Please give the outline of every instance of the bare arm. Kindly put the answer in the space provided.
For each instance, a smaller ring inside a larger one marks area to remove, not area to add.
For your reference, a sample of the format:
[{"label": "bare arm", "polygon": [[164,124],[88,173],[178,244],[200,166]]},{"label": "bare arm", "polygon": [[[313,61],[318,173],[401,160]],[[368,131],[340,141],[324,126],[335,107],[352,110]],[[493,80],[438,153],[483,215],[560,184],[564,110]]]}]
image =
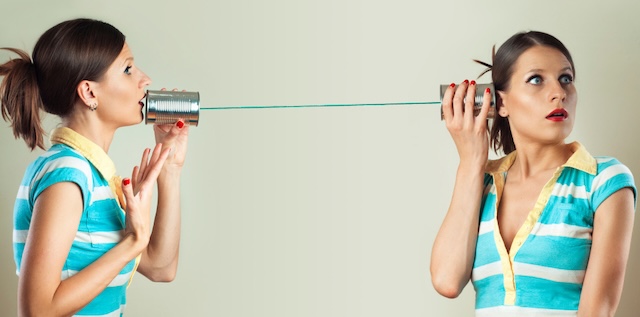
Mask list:
[{"label": "bare arm", "polygon": [[144,251],[138,268],[139,272],[151,280],[159,282],[171,282],[175,277],[177,272],[181,231],[180,180],[182,169],[186,155],[189,126],[181,126],[177,125],[167,125],[155,126],[156,141],[172,148],[172,152],[165,163],[157,181],[158,189],[158,204],[149,245]]},{"label": "bare arm", "polygon": [[595,215],[592,247],[587,268],[579,305],[578,316],[613,316],[618,306],[622,291],[627,261],[629,254],[634,218],[634,201],[632,189],[625,188],[618,191],[605,200],[598,208]]},{"label": "bare arm", "polygon": [[19,316],[69,316],[80,310],[106,288],[128,262],[132,260],[143,246],[145,242],[139,243],[133,235],[128,235],[112,250],[77,274],[61,282],[61,272],[77,230],[83,207],[81,192],[76,184],[66,182],[53,185],[43,191],[36,201],[30,228],[23,255],[18,290]]},{"label": "bare arm", "polygon": [[75,237],[83,210],[83,201],[80,188],[75,183],[63,182],[52,185],[43,191],[36,200],[22,259],[18,289],[18,307],[20,316],[70,316],[77,312],[99,295],[130,261],[138,255],[146,246],[148,242],[150,200],[154,183],[169,152],[160,153],[161,146],[156,148],[148,166],[145,178],[142,182],[139,194],[134,197],[131,185],[123,186],[128,203],[128,211],[123,239],[115,246],[94,262],[69,278],[62,280],[61,273]]},{"label": "bare arm", "polygon": [[[457,297],[470,279],[473,263],[479,223],[479,211],[482,197],[484,170],[488,155],[488,138],[486,128],[486,121],[490,100],[490,92],[485,92],[483,108],[478,117],[473,117],[473,103],[476,85],[462,83],[454,93],[454,86],[448,89],[443,98],[443,112],[447,127],[454,140],[460,156],[460,162],[456,176],[456,180],[450,206],[434,242],[431,257],[431,276],[433,285],[437,292],[444,296],[451,298]],[[466,94],[467,102],[463,111],[463,98]]]}]

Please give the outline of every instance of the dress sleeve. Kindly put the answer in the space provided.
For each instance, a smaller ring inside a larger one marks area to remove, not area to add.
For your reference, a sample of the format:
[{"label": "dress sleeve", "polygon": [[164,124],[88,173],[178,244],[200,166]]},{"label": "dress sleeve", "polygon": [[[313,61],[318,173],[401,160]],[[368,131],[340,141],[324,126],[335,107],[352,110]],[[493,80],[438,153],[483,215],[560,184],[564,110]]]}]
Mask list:
[{"label": "dress sleeve", "polygon": [[614,158],[610,158],[598,162],[598,172],[596,176],[593,180],[591,194],[591,204],[595,212],[601,203],[614,193],[623,188],[629,188],[633,191],[634,197],[634,207],[635,209],[637,198],[637,191],[632,173],[629,168]]},{"label": "dress sleeve", "polygon": [[82,157],[70,156],[60,156],[48,160],[35,175],[31,182],[31,186],[29,198],[32,206],[34,205],[36,200],[43,191],[54,184],[64,182],[71,182],[77,184],[82,195],[84,209],[88,206],[91,198],[92,178],[92,172],[90,163]]}]

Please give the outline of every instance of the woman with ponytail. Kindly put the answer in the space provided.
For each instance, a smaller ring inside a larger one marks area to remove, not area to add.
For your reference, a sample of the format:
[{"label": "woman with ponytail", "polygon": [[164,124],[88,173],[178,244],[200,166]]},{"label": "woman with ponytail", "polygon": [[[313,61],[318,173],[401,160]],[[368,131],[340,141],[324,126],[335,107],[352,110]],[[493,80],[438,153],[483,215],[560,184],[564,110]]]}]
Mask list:
[{"label": "woman with ponytail", "polygon": [[[576,120],[577,93],[574,84],[576,72],[570,53],[559,40],[546,33],[531,31],[513,35],[498,50],[489,66],[496,94],[496,115],[489,133],[487,116],[491,99],[490,90],[484,91],[484,103],[478,116],[474,116],[475,81],[451,84],[443,97],[443,112],[446,126],[454,141],[460,158],[450,206],[434,242],[431,259],[431,276],[434,287],[443,296],[455,298],[470,280],[476,291],[476,316],[613,316],[620,300],[631,240],[636,198],[634,179],[628,168],[613,157],[592,155],[578,142],[565,143]],[[498,160],[488,160],[489,147],[506,155]]]},{"label": "woman with ponytail", "polygon": [[[135,271],[154,281],[167,282],[173,280],[177,270],[180,235],[180,177],[187,150],[188,128],[181,119],[175,124],[154,126],[156,147],[143,151],[140,166],[135,167],[130,177],[122,179],[116,175],[115,166],[107,154],[116,129],[142,122],[142,101],[151,79],[135,66],[133,56],[123,34],[109,23],[88,19],[76,19],[59,23],[42,34],[35,46],[31,58],[26,52],[13,48],[4,48],[18,56],[0,65],[0,98],[3,120],[10,122],[15,138],[22,138],[30,149],[40,148],[46,151],[30,164],[19,187],[14,210],[14,255],[18,277],[18,310],[20,316],[122,316],[126,302],[126,289]],[[40,115],[42,111],[58,116],[62,123],[50,135],[51,147],[46,149]],[[156,183],[158,196],[155,218],[151,221],[151,200]]]}]

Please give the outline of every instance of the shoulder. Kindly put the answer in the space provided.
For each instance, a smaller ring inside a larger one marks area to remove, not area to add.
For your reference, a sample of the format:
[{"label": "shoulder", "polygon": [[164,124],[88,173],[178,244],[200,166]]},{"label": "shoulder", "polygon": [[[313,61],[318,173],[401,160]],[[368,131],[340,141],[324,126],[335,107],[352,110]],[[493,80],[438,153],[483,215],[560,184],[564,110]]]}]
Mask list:
[{"label": "shoulder", "polygon": [[594,185],[603,184],[610,182],[622,182],[627,183],[634,184],[634,178],[632,173],[630,169],[624,164],[617,159],[613,157],[609,156],[595,156],[596,163],[597,167],[596,172],[594,179]]},{"label": "shoulder", "polygon": [[54,145],[47,151],[37,158],[28,168],[25,177],[23,186],[28,186],[32,194],[31,197],[36,197],[45,189],[54,184],[62,182],[72,182],[77,184],[82,188],[87,188],[91,189],[93,186],[93,170],[90,162],[79,153],[67,146],[61,145]]},{"label": "shoulder", "polygon": [[635,183],[633,175],[629,168],[617,159],[610,156],[594,156],[597,163],[597,171],[592,183],[592,190],[595,207],[615,192],[623,188],[629,188],[633,191],[634,197],[637,196]]},{"label": "shoulder", "polygon": [[47,151],[37,158],[32,164],[30,168],[34,168],[42,172],[50,172],[59,169],[73,169],[86,172],[90,175],[91,165],[87,159],[76,151],[69,147],[64,145],[54,145]]},{"label": "shoulder", "polygon": [[632,174],[629,168],[617,159],[615,157],[607,156],[594,156],[597,166],[597,175],[608,172],[611,173],[611,172],[620,173],[625,173],[630,175]]}]

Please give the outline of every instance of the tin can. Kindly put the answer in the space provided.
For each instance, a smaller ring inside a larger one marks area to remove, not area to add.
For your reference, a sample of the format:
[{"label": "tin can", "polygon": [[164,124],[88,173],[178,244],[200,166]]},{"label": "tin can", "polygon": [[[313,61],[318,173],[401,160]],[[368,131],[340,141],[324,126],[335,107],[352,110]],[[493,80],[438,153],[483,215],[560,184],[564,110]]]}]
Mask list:
[{"label": "tin can", "polygon": [[[491,92],[491,101],[489,111],[487,117],[489,119],[493,119],[495,116],[496,101],[495,96],[495,90],[493,84],[476,84],[476,91],[474,103],[474,116],[478,115],[481,109],[483,103],[484,93],[486,88],[490,88]],[[447,89],[450,85],[446,84],[444,85],[440,85],[440,101],[442,102],[445,93]],[[442,104],[441,105],[441,120],[445,119],[444,118]]]},{"label": "tin can", "polygon": [[182,119],[187,124],[197,126],[199,121],[200,101],[199,92],[171,91],[148,90],[146,96],[145,119],[146,124],[174,124],[178,119]]}]

